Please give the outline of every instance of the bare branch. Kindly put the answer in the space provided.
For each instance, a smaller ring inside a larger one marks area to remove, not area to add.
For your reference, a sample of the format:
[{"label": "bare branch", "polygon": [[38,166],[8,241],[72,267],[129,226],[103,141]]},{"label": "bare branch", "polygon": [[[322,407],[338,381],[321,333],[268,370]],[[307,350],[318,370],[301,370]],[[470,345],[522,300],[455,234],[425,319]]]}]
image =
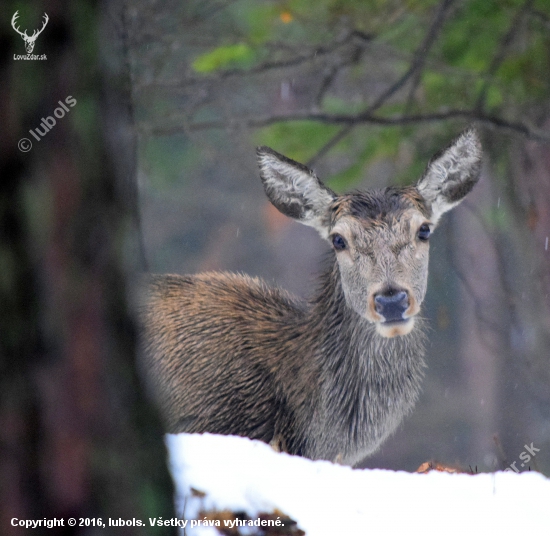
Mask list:
[{"label": "bare branch", "polygon": [[542,23],[542,25],[546,27],[546,29],[550,30],[550,17],[544,13],[538,10],[532,9],[530,11],[530,15],[535,19]]},{"label": "bare branch", "polygon": [[345,64],[338,64],[330,67],[328,71],[323,77],[322,81],[316,95],[313,100],[315,107],[320,107],[323,98],[330,87],[334,81],[340,69]]},{"label": "bare branch", "polygon": [[413,61],[411,75],[413,79],[406,102],[405,109],[405,115],[410,110],[416,89],[420,82],[429,51],[435,42],[440,31],[450,11],[450,9],[455,0],[444,0],[440,3],[433,22],[423,42],[415,53],[415,57]]},{"label": "bare branch", "polygon": [[508,30],[504,36],[490,65],[484,76],[484,82],[479,94],[476,104],[476,109],[483,110],[488,91],[494,80],[495,75],[506,56],[507,51],[515,36],[521,26],[521,20],[526,12],[530,10],[535,0],[526,0],[517,12],[512,21]]},{"label": "bare branch", "polygon": [[363,47],[375,37],[355,30],[354,30],[345,34],[345,36],[334,41],[328,45],[316,47],[305,54],[299,54],[294,57],[282,60],[274,61],[268,61],[247,69],[242,69],[238,68],[219,71],[206,75],[195,76],[172,81],[158,82],[151,84],[147,84],[147,87],[166,88],[175,88],[196,83],[201,84],[210,81],[217,81],[236,76],[246,76],[260,74],[270,70],[281,69],[298,66],[306,63],[334,53],[339,49],[351,43],[356,43],[351,55],[356,54],[356,47]]},{"label": "bare branch", "polygon": [[351,132],[356,125],[354,124],[349,124],[344,127],[326,143],[317,152],[306,164],[309,168],[310,167],[314,166],[318,160],[319,160]]},{"label": "bare branch", "polygon": [[214,2],[213,1],[211,5],[207,5],[203,13],[191,19],[191,23],[195,24],[199,24],[204,22],[219,12],[224,10],[234,3],[238,0],[227,0],[219,3]]},{"label": "bare branch", "polygon": [[[421,71],[425,63],[429,51],[435,42],[438,34],[447,16],[451,6],[455,0],[443,0],[439,6],[434,19],[424,39],[414,54],[413,59],[407,71],[393,84],[389,87],[369,106],[365,112],[367,114],[371,114],[382,106],[396,93],[400,90],[417,71]],[[355,125],[347,125],[332,138],[309,160],[308,165],[313,165],[322,157],[326,154],[346,136],[352,131]]]},{"label": "bare branch", "polygon": [[252,117],[229,121],[208,121],[187,124],[187,129],[181,125],[187,123],[187,118],[178,119],[178,125],[173,127],[155,127],[149,128],[143,125],[140,130],[158,135],[170,135],[187,130],[194,131],[213,129],[258,128],[268,126],[279,122],[312,121],[327,124],[353,126],[364,124],[369,124],[390,126],[429,123],[452,119],[463,119],[476,122],[482,125],[522,135],[532,140],[543,143],[550,143],[550,132],[535,127],[524,122],[510,121],[506,119],[474,110],[465,110],[458,109],[424,114],[384,117],[364,113],[355,115],[322,113],[299,111],[289,114]]}]

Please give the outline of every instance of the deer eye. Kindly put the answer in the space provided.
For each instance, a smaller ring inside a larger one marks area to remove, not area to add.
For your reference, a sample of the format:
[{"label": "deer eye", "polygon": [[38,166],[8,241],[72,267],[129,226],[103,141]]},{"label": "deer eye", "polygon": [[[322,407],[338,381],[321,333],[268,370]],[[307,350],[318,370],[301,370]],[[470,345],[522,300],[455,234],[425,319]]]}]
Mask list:
[{"label": "deer eye", "polygon": [[418,239],[422,241],[427,241],[429,238],[431,232],[428,224],[422,224],[419,229],[418,234]]},{"label": "deer eye", "polygon": [[346,249],[347,245],[345,240],[342,236],[338,234],[334,234],[332,237],[332,243],[335,249],[335,250],[340,251]]}]

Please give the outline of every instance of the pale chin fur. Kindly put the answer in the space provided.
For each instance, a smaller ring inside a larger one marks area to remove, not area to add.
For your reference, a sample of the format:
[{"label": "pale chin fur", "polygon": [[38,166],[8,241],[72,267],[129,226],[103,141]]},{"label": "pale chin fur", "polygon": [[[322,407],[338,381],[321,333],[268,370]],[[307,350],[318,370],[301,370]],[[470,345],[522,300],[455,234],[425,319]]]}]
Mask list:
[{"label": "pale chin fur", "polygon": [[387,325],[383,323],[376,322],[376,329],[379,335],[383,336],[381,337],[392,338],[398,336],[403,336],[409,334],[412,330],[414,326],[415,322],[415,318],[409,318],[404,322],[391,324]]}]

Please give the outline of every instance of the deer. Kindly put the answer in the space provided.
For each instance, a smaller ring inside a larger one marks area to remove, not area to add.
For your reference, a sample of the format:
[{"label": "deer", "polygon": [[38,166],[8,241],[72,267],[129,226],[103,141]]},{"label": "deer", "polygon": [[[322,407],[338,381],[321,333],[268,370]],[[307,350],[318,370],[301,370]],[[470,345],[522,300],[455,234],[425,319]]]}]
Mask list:
[{"label": "deer", "polygon": [[459,204],[479,180],[482,152],[478,134],[471,127],[430,160],[424,173],[414,185],[338,195],[305,166],[266,147],[256,149],[261,178],[268,200],[283,214],[316,230],[332,247],[331,261],[319,278],[317,291],[307,300],[302,300],[257,278],[225,272],[210,272],[193,275],[150,275],[139,307],[143,350],[141,360],[147,383],[169,433],[207,433],[242,436],[272,444],[275,449],[314,460],[321,459],[353,466],[376,451],[412,409],[418,397],[425,366],[425,322],[419,313],[427,290],[429,240],[442,215]]},{"label": "deer", "polygon": [[16,11],[12,18],[11,24],[14,30],[23,38],[25,45],[26,50],[28,54],[32,54],[37,38],[42,32],[46,26],[49,20],[48,14],[44,13],[43,18],[43,22],[42,27],[38,30],[34,30],[31,36],[27,35],[27,31],[21,32],[16,25],[17,18],[19,17],[18,11]]}]

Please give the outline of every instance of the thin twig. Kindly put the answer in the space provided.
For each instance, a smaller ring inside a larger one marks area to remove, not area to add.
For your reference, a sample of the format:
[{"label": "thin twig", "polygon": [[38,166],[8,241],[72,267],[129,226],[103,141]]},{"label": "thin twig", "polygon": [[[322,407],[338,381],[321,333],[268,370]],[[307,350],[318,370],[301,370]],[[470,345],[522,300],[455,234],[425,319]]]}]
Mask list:
[{"label": "thin twig", "polygon": [[224,10],[232,4],[239,0],[227,0],[224,2],[216,3],[212,1],[212,5],[206,7],[204,12],[192,18],[189,22],[194,25],[203,23],[213,16],[219,12]]},{"label": "thin twig", "polygon": [[[411,63],[406,72],[396,81],[377,97],[375,101],[366,109],[365,114],[371,114],[377,110],[382,106],[396,93],[404,86],[415,72],[423,67],[429,50],[433,45],[449,11],[452,4],[455,0],[443,0],[439,6],[433,21],[424,39],[415,52]],[[354,124],[349,124],[331,138],[328,142],[323,145],[309,161],[308,165],[313,165],[322,157],[326,154],[346,136],[351,132],[356,125]]]},{"label": "thin twig", "polygon": [[515,36],[521,27],[521,20],[527,11],[529,11],[534,1],[535,0],[526,0],[517,12],[512,21],[508,30],[504,36],[495,55],[492,60],[490,65],[484,76],[484,82],[479,94],[476,104],[476,109],[483,110],[488,91],[493,83],[495,75],[502,63],[506,57],[506,53]]},{"label": "thin twig", "polygon": [[[268,61],[247,69],[238,68],[222,70],[207,74],[169,81],[159,82],[147,85],[148,87],[165,88],[178,88],[184,85],[188,85],[196,83],[201,84],[210,81],[217,81],[235,76],[247,76],[259,74],[273,70],[299,66],[300,65],[334,53],[339,49],[353,42],[358,46],[362,46],[373,39],[373,36],[355,30],[348,33],[342,38],[336,40],[326,46],[321,46],[317,47],[305,54],[299,54],[294,57],[282,60],[274,61]],[[354,54],[356,50],[354,47]]]},{"label": "thin twig", "polygon": [[314,156],[307,161],[306,165],[309,167],[313,167],[316,163],[319,160],[351,132],[356,125],[354,124],[349,124],[344,127],[337,133],[326,143],[320,148]]},{"label": "thin twig", "polygon": [[424,68],[429,52],[436,40],[438,35],[441,30],[450,11],[450,9],[455,0],[444,0],[440,3],[433,22],[423,42],[415,53],[415,58],[413,62],[414,70],[410,73],[413,78],[404,110],[405,115],[409,112],[417,88],[421,80]]},{"label": "thin twig", "polygon": [[[356,64],[360,61],[365,49],[365,44],[368,40],[366,36],[363,36],[361,41],[357,42],[353,49],[352,49],[348,55],[330,67],[328,71],[324,76],[316,95],[313,99],[314,108],[319,108],[326,93],[330,88],[342,68]],[[356,36],[354,32],[351,32],[351,35]]]},{"label": "thin twig", "polygon": [[546,29],[550,30],[550,17],[544,13],[538,10],[532,9],[531,9],[529,13],[535,19],[542,23],[546,28]]}]

